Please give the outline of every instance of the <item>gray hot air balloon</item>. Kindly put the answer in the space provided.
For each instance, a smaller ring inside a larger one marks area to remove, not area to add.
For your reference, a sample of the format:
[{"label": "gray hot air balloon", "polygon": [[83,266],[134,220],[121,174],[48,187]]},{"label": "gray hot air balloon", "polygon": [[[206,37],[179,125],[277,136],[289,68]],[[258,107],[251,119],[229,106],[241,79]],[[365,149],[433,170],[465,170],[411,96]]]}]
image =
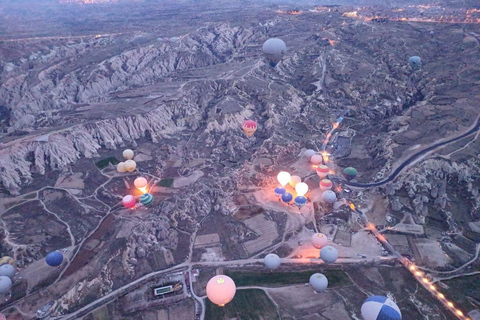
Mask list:
[{"label": "gray hot air balloon", "polygon": [[0,294],[4,294],[8,292],[10,289],[12,285],[12,282],[10,278],[6,276],[0,276]]},{"label": "gray hot air balloon", "polygon": [[422,64],[422,61],[420,57],[418,56],[411,56],[408,61],[410,66],[413,70],[417,70],[421,68]]},{"label": "gray hot air balloon", "polygon": [[321,259],[326,263],[334,263],[338,258],[338,252],[334,247],[330,246],[324,246],[320,251],[320,259]]},{"label": "gray hot air balloon", "polygon": [[278,63],[278,62],[282,60],[283,57],[286,52],[286,45],[283,40],[276,38],[271,38],[266,41],[263,45],[262,49],[271,67],[275,67]]},{"label": "gray hot air balloon", "polygon": [[271,253],[265,256],[264,261],[265,265],[268,269],[273,270],[277,269],[280,265],[281,264],[279,256]]},{"label": "gray hot air balloon", "polygon": [[319,273],[315,273],[310,277],[309,282],[313,289],[317,292],[323,292],[328,286],[328,280],[323,274]]},{"label": "gray hot air balloon", "polygon": [[8,276],[11,280],[16,273],[16,268],[9,264],[5,264],[1,266],[0,267],[0,276]]},{"label": "gray hot air balloon", "polygon": [[332,204],[336,202],[336,195],[333,191],[329,190],[327,190],[323,192],[322,196],[322,200],[326,203]]}]

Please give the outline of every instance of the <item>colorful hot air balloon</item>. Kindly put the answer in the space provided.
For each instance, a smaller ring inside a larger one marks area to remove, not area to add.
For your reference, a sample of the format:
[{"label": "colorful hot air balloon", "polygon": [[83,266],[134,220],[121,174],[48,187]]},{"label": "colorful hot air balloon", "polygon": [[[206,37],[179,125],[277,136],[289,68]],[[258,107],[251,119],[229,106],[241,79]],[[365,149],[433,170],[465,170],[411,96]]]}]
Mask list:
[{"label": "colorful hot air balloon", "polygon": [[322,199],[325,203],[332,204],[336,202],[336,195],[333,191],[329,190],[325,190],[322,195]]},{"label": "colorful hot air balloon", "polygon": [[126,195],[122,200],[122,204],[127,208],[132,208],[136,206],[136,202],[135,198],[131,195]]},{"label": "colorful hot air balloon", "polygon": [[243,130],[248,137],[254,136],[253,135],[257,129],[257,122],[256,122],[252,120],[245,120],[243,124]]},{"label": "colorful hot air balloon", "polygon": [[317,168],[317,175],[322,179],[326,178],[328,176],[330,169],[325,165],[319,165]]},{"label": "colorful hot air balloon", "polygon": [[312,235],[311,240],[312,244],[316,249],[320,249],[327,245],[328,244],[328,240],[327,236],[321,233],[316,233]]},{"label": "colorful hot air balloon", "polygon": [[263,44],[262,49],[264,53],[264,54],[268,61],[270,66],[274,67],[281,61],[283,57],[286,52],[286,45],[284,41],[280,39],[276,38],[273,38],[269,39]]},{"label": "colorful hot air balloon", "polygon": [[332,187],[332,182],[328,179],[323,179],[321,180],[319,185],[321,190],[323,191],[330,190]]},{"label": "colorful hot air balloon", "polygon": [[288,203],[292,201],[293,197],[291,193],[287,192],[285,192],[282,196],[282,200],[283,202]]},{"label": "colorful hot air balloon", "polygon": [[334,263],[338,258],[338,252],[334,247],[330,246],[324,246],[320,251],[320,259],[321,259],[326,263]]},{"label": "colorful hot air balloon", "polygon": [[371,296],[365,300],[361,308],[361,312],[362,316],[365,320],[401,320],[402,316],[400,310],[396,304],[390,299],[386,297],[380,296]]},{"label": "colorful hot air balloon", "polygon": [[312,275],[309,280],[309,283],[316,292],[321,292],[325,291],[326,288],[327,290],[328,284],[328,280],[323,274],[319,273],[316,273]]},{"label": "colorful hot air balloon", "polygon": [[130,160],[133,159],[134,155],[134,153],[131,149],[127,149],[123,151],[123,156],[126,160]]},{"label": "colorful hot air balloon", "polygon": [[303,196],[297,196],[294,201],[296,205],[300,208],[304,207],[305,206],[307,202],[307,198],[306,198]]},{"label": "colorful hot air balloon", "polygon": [[145,193],[140,197],[140,201],[144,206],[148,206],[152,205],[152,204],[154,200],[154,196],[149,193]]},{"label": "colorful hot air balloon", "polygon": [[343,170],[343,176],[349,181],[353,179],[357,176],[357,170],[355,168],[351,167],[348,167]]},{"label": "colorful hot air balloon", "polygon": [[127,170],[125,166],[125,162],[121,162],[117,164],[117,172],[122,173],[126,172]]},{"label": "colorful hot air balloon", "polygon": [[45,258],[46,262],[49,266],[56,267],[60,266],[63,261],[63,255],[61,252],[57,251],[52,251],[54,252],[50,252]]},{"label": "colorful hot air balloon", "polygon": [[301,178],[298,176],[294,176],[296,175],[292,176],[291,177],[291,178],[289,182],[289,185],[293,188],[295,188],[297,184],[301,182]]},{"label": "colorful hot air balloon", "polygon": [[279,256],[275,254],[272,253],[265,256],[264,261],[266,267],[271,270],[275,270],[276,269],[280,266],[281,262]]},{"label": "colorful hot air balloon", "polygon": [[14,259],[8,256],[5,256],[0,259],[0,266],[5,264],[9,264],[15,267],[16,264]]},{"label": "colorful hot air balloon", "polygon": [[127,160],[124,165],[126,170],[129,172],[133,172],[136,168],[136,162],[133,160]]},{"label": "colorful hot air balloon", "polygon": [[286,191],[285,188],[280,187],[276,187],[274,191],[276,196],[279,198],[281,198]]},{"label": "colorful hot air balloon", "polygon": [[220,306],[223,306],[232,300],[235,295],[236,291],[236,287],[234,281],[229,277],[225,275],[217,275],[210,279],[207,284],[206,289],[206,293],[208,298],[211,302]]}]

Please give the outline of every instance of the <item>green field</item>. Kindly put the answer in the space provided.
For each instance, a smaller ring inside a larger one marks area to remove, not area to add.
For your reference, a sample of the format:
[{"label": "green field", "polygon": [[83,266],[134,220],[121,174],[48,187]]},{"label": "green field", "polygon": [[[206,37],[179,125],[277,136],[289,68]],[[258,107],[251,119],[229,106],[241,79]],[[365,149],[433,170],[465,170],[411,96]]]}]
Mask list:
[{"label": "green field", "polygon": [[206,299],[206,310],[205,319],[212,320],[220,320],[236,318],[236,319],[249,320],[268,320],[279,319],[275,306],[262,290],[256,289],[248,289],[244,290],[237,290],[234,299],[222,308],[211,303],[210,300]]},{"label": "green field", "polygon": [[102,169],[108,166],[109,164],[110,163],[114,165],[118,164],[119,162],[119,160],[114,157],[110,157],[101,160],[97,162],[96,161],[96,166],[101,169]]},{"label": "green field", "polygon": [[334,269],[328,270],[330,269],[322,270],[314,269],[312,270],[293,272],[260,272],[238,271],[226,270],[225,274],[229,276],[234,280],[237,287],[244,286],[259,286],[263,285],[270,286],[287,285],[305,283],[309,282],[310,276],[314,273],[323,273],[327,278],[329,283],[328,287],[333,287],[350,285],[352,284],[346,273],[342,270]]},{"label": "green field", "polygon": [[157,185],[163,187],[167,187],[167,188],[171,187],[174,181],[174,179],[172,178],[165,178],[167,179],[163,179],[159,181]]}]

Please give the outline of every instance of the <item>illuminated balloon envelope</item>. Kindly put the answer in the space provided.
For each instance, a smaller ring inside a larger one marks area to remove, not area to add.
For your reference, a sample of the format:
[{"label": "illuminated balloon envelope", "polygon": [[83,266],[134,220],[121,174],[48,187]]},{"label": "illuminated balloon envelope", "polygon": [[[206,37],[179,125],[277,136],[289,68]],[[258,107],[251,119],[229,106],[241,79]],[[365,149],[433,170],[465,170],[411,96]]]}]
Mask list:
[{"label": "illuminated balloon envelope", "polygon": [[318,165],[322,163],[323,159],[324,158],[320,155],[316,154],[314,155],[310,158],[310,162],[315,165]]},{"label": "illuminated balloon envelope", "polygon": [[131,208],[135,207],[136,203],[136,202],[135,198],[131,195],[128,195],[123,198],[122,203],[126,208]]},{"label": "illuminated balloon envelope", "polygon": [[152,204],[154,200],[154,196],[149,193],[145,193],[140,197],[140,201],[144,206],[148,206],[152,205]]},{"label": "illuminated balloon envelope", "polygon": [[323,179],[328,176],[330,169],[325,165],[319,165],[317,168],[317,175],[322,179]]},{"label": "illuminated balloon envelope", "polygon": [[125,162],[121,162],[117,164],[117,170],[119,173],[123,173],[127,171],[127,170],[125,166]]},{"label": "illuminated balloon envelope", "polygon": [[146,188],[148,184],[148,180],[142,177],[139,177],[135,179],[134,182],[135,187],[141,191],[142,193],[146,193],[147,192]]},{"label": "illuminated balloon envelope", "polygon": [[295,190],[299,196],[303,196],[308,192],[308,188],[309,189],[307,184],[303,182],[301,182],[296,185]]},{"label": "illuminated balloon envelope", "polygon": [[320,182],[320,189],[323,191],[330,190],[332,187],[332,182],[328,179],[322,179]]},{"label": "illuminated balloon envelope", "polygon": [[248,137],[254,136],[253,135],[257,129],[257,124],[255,121],[251,120],[245,120],[243,124],[243,130]]},{"label": "illuminated balloon envelope", "polygon": [[293,188],[295,188],[297,184],[301,182],[301,178],[298,176],[291,176],[291,178],[289,182],[289,185]]},{"label": "illuminated balloon envelope", "polygon": [[136,168],[136,162],[133,160],[129,160],[125,161],[125,167],[128,172],[133,172]]},{"label": "illuminated balloon envelope", "polygon": [[288,203],[292,201],[293,199],[293,197],[291,193],[287,192],[285,192],[282,196],[282,201],[286,203]]},{"label": "illuminated balloon envelope", "polygon": [[236,291],[236,287],[234,281],[229,277],[225,275],[217,275],[210,279],[207,284],[206,289],[206,293],[208,298],[211,302],[220,306],[223,306],[232,300],[235,295]]},{"label": "illuminated balloon envelope", "polygon": [[123,155],[125,159],[129,160],[133,159],[134,155],[134,153],[131,149],[127,149],[123,151]]},{"label": "illuminated balloon envelope", "polygon": [[283,187],[290,182],[291,178],[291,175],[287,172],[283,171],[278,173],[277,178],[278,181],[281,185]]},{"label": "illuminated balloon envelope", "polygon": [[45,258],[46,262],[49,266],[56,267],[60,266],[63,261],[63,255],[61,252],[57,251],[52,251],[54,252],[50,252]]},{"label": "illuminated balloon envelope", "polygon": [[306,198],[303,196],[297,196],[294,201],[295,201],[295,204],[300,208],[304,207],[305,206],[307,202],[307,198]]},{"label": "illuminated balloon envelope", "polygon": [[320,249],[328,244],[328,240],[327,236],[321,233],[315,233],[311,238],[312,245],[317,249]]},{"label": "illuminated balloon envelope", "polygon": [[274,189],[276,190],[274,191],[276,196],[279,198],[281,198],[286,191],[285,188],[278,187]]}]

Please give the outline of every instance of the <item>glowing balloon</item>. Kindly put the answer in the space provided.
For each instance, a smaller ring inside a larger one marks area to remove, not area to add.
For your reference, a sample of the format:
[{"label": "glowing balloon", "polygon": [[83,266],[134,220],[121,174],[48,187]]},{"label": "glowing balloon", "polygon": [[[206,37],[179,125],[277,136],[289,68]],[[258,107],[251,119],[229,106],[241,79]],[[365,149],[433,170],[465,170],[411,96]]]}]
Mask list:
[{"label": "glowing balloon", "polygon": [[257,122],[256,122],[252,120],[245,120],[243,124],[243,130],[248,137],[250,137],[254,134],[257,129]]},{"label": "glowing balloon", "polygon": [[225,275],[217,275],[210,279],[207,284],[206,289],[206,293],[208,298],[211,302],[220,306],[223,306],[232,300],[235,295],[236,291],[236,287],[234,281],[229,277]]},{"label": "glowing balloon", "polygon": [[323,160],[322,156],[317,154],[314,155],[310,158],[310,162],[315,165],[321,164]]},{"label": "glowing balloon", "polygon": [[295,190],[299,196],[303,196],[308,192],[308,188],[309,189],[307,184],[303,182],[301,182],[296,185]]},{"label": "glowing balloon", "polygon": [[317,249],[320,249],[328,244],[328,240],[327,236],[321,233],[315,233],[311,238],[312,245]]},{"label": "glowing balloon", "polygon": [[129,160],[125,161],[125,167],[128,172],[133,172],[136,168],[136,162],[133,160]]},{"label": "glowing balloon", "polygon": [[131,195],[128,195],[123,198],[122,203],[126,208],[131,208],[135,207],[136,203],[136,202],[135,198]]},{"label": "glowing balloon", "polygon": [[319,186],[320,184],[320,189],[323,191],[329,190],[331,189],[333,184],[332,183],[329,179],[323,179],[322,181],[321,179]]},{"label": "glowing balloon", "polygon": [[291,178],[291,176],[288,172],[282,171],[277,175],[277,179],[278,181],[281,185],[283,187],[287,184],[288,184]]},{"label": "glowing balloon", "polygon": [[146,188],[148,184],[148,180],[142,177],[139,177],[135,179],[134,182],[135,187],[141,191],[142,193],[146,193],[147,192]]},{"label": "glowing balloon", "polygon": [[133,159],[134,155],[134,153],[131,149],[127,149],[123,151],[123,157],[128,160],[129,160]]},{"label": "glowing balloon", "polygon": [[291,176],[291,178],[289,182],[289,185],[293,188],[295,188],[297,184],[301,182],[301,178],[298,176]]},{"label": "glowing balloon", "polygon": [[270,39],[269,39],[263,44],[262,49],[271,67],[275,67],[278,63],[283,57],[286,52],[286,46],[285,42],[280,39],[276,38],[272,38]]},{"label": "glowing balloon", "polygon": [[125,162],[121,162],[117,164],[117,172],[122,173],[126,172],[127,170],[125,166]]},{"label": "glowing balloon", "polygon": [[285,188],[278,187],[274,189],[276,190],[274,191],[276,196],[279,198],[281,198],[286,191]]},{"label": "glowing balloon", "polygon": [[330,169],[325,165],[319,165],[317,168],[317,175],[322,179],[324,179],[329,173]]},{"label": "glowing balloon", "polygon": [[292,201],[293,197],[291,193],[287,192],[285,192],[282,196],[282,200],[283,202],[288,203]]}]

